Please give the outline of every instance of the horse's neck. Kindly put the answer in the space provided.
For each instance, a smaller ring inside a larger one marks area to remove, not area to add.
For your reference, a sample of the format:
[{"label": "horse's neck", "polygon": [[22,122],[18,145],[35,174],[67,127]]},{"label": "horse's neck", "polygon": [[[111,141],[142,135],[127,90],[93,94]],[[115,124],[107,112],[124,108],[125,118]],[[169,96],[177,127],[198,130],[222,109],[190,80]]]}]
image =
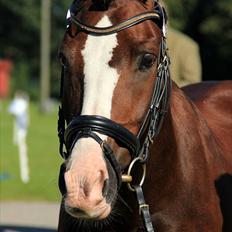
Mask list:
[{"label": "horse's neck", "polygon": [[[201,226],[202,220],[199,215],[204,215],[208,219],[207,223],[216,221],[217,217],[220,218],[220,211],[218,207],[218,199],[215,187],[215,180],[223,170],[222,160],[220,158],[220,151],[214,138],[206,122],[197,109],[183,93],[181,90],[174,86],[171,98],[170,109],[165,118],[162,129],[151,148],[150,157],[147,167],[147,172],[146,181],[143,187],[146,199],[149,204],[154,223],[159,227],[165,226],[167,221],[172,220],[180,223],[182,222],[178,215],[185,215],[185,219],[190,221],[195,225]],[[216,226],[215,229],[210,228],[206,231],[219,231]],[[194,220],[191,215],[195,215]],[[196,231],[190,229],[186,231]],[[165,229],[163,231],[170,231]]]},{"label": "horse's neck", "polygon": [[195,185],[194,181],[207,181],[216,177],[221,169],[221,163],[219,156],[220,151],[210,130],[208,127],[206,122],[198,110],[188,98],[184,94],[180,89],[174,86],[170,101],[170,109],[166,117],[160,134],[157,138],[152,148],[151,154],[152,166],[148,167],[155,171],[152,172],[158,172],[157,177],[163,181],[166,180],[172,182],[172,178],[174,174],[177,181]]}]

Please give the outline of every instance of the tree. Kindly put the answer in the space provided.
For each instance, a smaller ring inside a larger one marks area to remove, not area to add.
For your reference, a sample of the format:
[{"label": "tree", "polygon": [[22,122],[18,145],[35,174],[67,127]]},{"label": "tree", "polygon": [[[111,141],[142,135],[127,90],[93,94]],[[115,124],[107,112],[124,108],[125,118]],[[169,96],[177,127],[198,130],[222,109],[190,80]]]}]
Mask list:
[{"label": "tree", "polygon": [[0,14],[1,20],[0,33],[1,35],[0,40],[0,44],[1,58],[7,58],[11,59],[14,63],[14,70],[13,74],[15,81],[14,81],[16,88],[20,87],[21,89],[20,83],[24,82],[25,86],[23,86],[24,90],[28,89],[29,81],[29,77],[32,79],[36,79],[36,75],[37,59],[39,56],[39,22],[38,1],[33,0],[29,1],[24,0],[14,1],[0,0]]},{"label": "tree", "polygon": [[[18,0],[16,1],[0,0],[0,21],[1,19],[0,32],[1,36],[0,39],[0,58],[8,58],[12,60],[14,64],[13,78],[13,85],[14,89],[20,88],[27,91],[33,99],[38,99],[39,93],[40,63],[40,44],[41,16],[40,12],[41,6],[41,0]],[[59,86],[59,76],[60,78],[57,54],[58,48],[64,32],[66,28],[65,22],[66,12],[70,3],[70,0],[52,0],[52,11],[51,52],[51,76],[52,96],[58,96]]]},{"label": "tree", "polygon": [[171,18],[171,25],[185,32],[197,41],[200,46],[203,68],[203,80],[214,80],[231,79],[231,74],[230,69],[232,57],[232,30],[231,26],[232,18],[232,5],[231,0],[204,0],[206,1],[198,0],[166,0],[168,5],[169,11]]}]

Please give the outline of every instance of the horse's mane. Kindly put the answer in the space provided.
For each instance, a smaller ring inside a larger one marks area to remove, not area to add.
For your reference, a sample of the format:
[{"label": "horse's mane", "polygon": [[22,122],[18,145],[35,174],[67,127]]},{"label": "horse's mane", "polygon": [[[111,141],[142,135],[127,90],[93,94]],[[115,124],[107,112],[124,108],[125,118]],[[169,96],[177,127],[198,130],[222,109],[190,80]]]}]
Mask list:
[{"label": "horse's mane", "polygon": [[[106,8],[107,9],[109,7],[110,3],[114,1],[115,0],[92,0],[92,2],[96,5],[100,7]],[[144,3],[145,3],[149,0],[138,0]],[[76,3],[78,0],[75,0]]]}]

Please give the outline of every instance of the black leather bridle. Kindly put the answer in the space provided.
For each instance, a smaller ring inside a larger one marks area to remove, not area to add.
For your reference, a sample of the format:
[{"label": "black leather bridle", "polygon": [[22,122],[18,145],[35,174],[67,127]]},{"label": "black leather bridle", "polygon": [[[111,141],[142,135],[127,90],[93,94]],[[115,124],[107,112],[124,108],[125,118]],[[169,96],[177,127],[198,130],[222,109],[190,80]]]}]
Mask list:
[{"label": "black leather bridle", "polygon": [[[78,12],[75,3],[71,7],[69,22],[74,24],[83,32],[96,36],[103,36],[119,32],[147,20],[153,20],[160,28],[163,34],[161,43],[157,73],[150,105],[146,115],[137,135],[132,134],[129,130],[116,122],[104,117],[97,115],[79,115],[72,119],[65,129],[65,120],[62,105],[59,109],[58,132],[60,147],[60,155],[67,160],[77,140],[84,137],[91,137],[101,146],[104,155],[114,169],[118,182],[118,190],[120,187],[122,182],[128,182],[128,186],[130,190],[135,191],[140,211],[142,215],[145,229],[150,232],[154,231],[149,211],[149,206],[145,203],[142,186],[145,176],[145,165],[148,159],[150,146],[154,139],[159,133],[163,124],[164,116],[168,109],[170,92],[171,92],[171,83],[169,71],[169,58],[167,54],[166,41],[164,29],[165,22],[165,16],[162,8],[157,1],[154,1],[155,5],[153,11],[149,11],[135,16],[119,24],[111,26],[111,27],[99,28],[83,24],[82,22],[77,19],[76,15]],[[98,133],[108,136],[114,139],[118,145],[128,149],[132,157],[132,161],[129,167],[127,175],[122,175],[122,170],[118,163],[112,150],[108,144],[99,137]],[[142,180],[139,184],[131,184],[132,178],[130,172],[136,162],[142,163],[144,170],[144,174]],[[63,80],[64,76],[62,73],[61,94],[61,98],[63,94]],[[63,145],[66,145],[66,152],[63,151]]]}]

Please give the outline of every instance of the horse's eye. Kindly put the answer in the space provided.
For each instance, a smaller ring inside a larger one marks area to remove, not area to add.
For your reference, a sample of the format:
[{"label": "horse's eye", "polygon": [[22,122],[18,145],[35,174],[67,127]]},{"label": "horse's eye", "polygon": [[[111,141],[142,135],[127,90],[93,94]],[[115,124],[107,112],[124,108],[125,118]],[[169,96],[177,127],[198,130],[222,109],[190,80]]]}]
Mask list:
[{"label": "horse's eye", "polygon": [[63,53],[60,53],[59,56],[60,64],[65,68],[67,68],[69,65],[69,63],[67,59]]},{"label": "horse's eye", "polygon": [[141,71],[145,71],[150,68],[151,68],[153,64],[154,64],[156,59],[155,55],[149,53],[145,53],[142,57],[139,65],[139,70]]}]

